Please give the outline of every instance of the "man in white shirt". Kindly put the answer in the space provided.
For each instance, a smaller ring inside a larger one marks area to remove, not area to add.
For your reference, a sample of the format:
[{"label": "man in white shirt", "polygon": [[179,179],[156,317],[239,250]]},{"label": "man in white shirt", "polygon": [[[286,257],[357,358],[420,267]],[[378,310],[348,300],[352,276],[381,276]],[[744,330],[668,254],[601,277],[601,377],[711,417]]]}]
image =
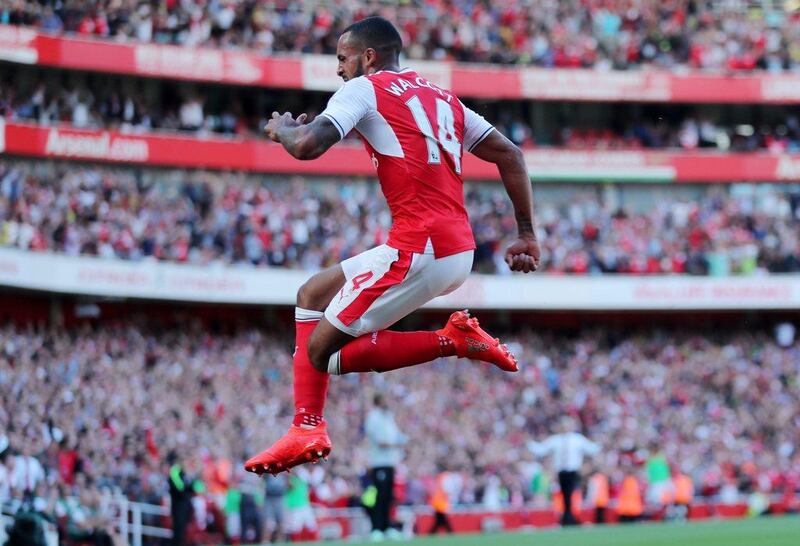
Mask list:
[{"label": "man in white shirt", "polygon": [[589,440],[579,432],[575,432],[576,424],[572,418],[566,417],[561,422],[559,433],[551,435],[543,442],[530,441],[527,446],[536,456],[543,456],[552,455],[554,466],[558,472],[558,479],[564,503],[564,509],[561,520],[562,526],[579,524],[572,511],[572,494],[580,484],[580,476],[579,472],[583,463],[584,456],[597,454],[600,450],[600,446]]},{"label": "man in white shirt", "polygon": [[39,482],[45,479],[45,471],[38,459],[32,455],[33,447],[29,441],[23,444],[22,453],[14,458],[14,467],[10,474],[10,481],[12,490],[22,495],[23,500],[33,496]]},{"label": "man in white shirt", "polygon": [[382,395],[376,394],[373,401],[374,406],[367,416],[365,426],[365,431],[368,442],[367,460],[370,468],[369,472],[372,484],[376,489],[377,495],[371,513],[373,531],[372,532],[373,539],[380,540],[386,535],[392,536],[399,533],[390,526],[390,512],[393,501],[393,495],[395,468],[400,461],[402,454],[402,447],[407,441],[407,437],[400,431],[388,406]]}]

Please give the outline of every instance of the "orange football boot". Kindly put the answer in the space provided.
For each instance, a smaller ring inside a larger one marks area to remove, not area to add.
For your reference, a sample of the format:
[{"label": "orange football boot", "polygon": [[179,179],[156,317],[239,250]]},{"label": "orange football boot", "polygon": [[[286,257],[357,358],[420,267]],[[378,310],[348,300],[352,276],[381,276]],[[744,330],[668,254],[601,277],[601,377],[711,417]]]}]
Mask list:
[{"label": "orange football boot", "polygon": [[512,372],[518,371],[517,360],[504,344],[500,344],[499,339],[493,337],[480,327],[477,319],[469,315],[468,310],[453,312],[444,328],[440,329],[436,333],[449,339],[454,343],[457,357],[483,361],[490,363],[505,371]]},{"label": "orange football boot", "polygon": [[302,464],[310,462],[315,463],[321,458],[327,458],[331,450],[331,443],[326,430],[326,421],[322,422],[311,430],[292,425],[287,433],[266,450],[248,460],[245,464],[245,470],[259,474],[266,473],[277,474]]}]

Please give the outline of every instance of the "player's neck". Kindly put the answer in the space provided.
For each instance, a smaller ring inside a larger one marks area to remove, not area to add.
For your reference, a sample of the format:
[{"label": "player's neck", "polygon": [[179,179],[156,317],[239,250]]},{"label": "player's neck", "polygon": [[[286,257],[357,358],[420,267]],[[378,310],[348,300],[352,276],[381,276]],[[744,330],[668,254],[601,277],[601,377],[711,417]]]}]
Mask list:
[{"label": "player's neck", "polygon": [[382,71],[399,72],[402,70],[397,63],[387,63],[387,64],[380,66],[371,67],[367,70],[367,74],[370,75]]}]

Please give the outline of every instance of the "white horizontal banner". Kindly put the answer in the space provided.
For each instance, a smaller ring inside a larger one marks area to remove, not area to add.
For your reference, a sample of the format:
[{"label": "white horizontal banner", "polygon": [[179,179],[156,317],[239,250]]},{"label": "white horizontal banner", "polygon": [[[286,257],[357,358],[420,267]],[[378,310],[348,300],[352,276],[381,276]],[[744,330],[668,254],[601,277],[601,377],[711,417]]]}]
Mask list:
[{"label": "white horizontal banner", "polygon": [[622,275],[604,276],[558,276],[538,274],[530,277],[515,275],[510,277],[478,275],[473,276],[455,292],[438,300],[437,307],[459,307],[532,310],[629,310],[800,309],[800,276],[782,275],[742,277],[643,276]]},{"label": "white horizontal banner", "polygon": [[[529,276],[496,276],[474,275],[460,288],[451,294],[430,302],[430,308],[514,309],[527,310],[691,310],[714,309],[800,309],[800,276],[786,275],[717,278],[682,276],[555,276],[538,274]],[[193,266],[151,261],[135,262],[87,257],[77,257],[0,248],[0,285],[61,293],[164,300],[283,305],[294,305],[296,291],[309,276],[307,272],[294,270],[228,266]]]}]

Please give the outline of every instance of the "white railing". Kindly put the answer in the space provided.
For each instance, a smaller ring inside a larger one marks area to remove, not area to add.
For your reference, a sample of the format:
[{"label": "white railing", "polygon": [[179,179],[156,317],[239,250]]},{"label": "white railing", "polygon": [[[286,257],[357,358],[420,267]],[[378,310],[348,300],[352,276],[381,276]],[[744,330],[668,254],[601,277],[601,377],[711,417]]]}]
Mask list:
[{"label": "white railing", "polygon": [[[130,501],[120,494],[111,501],[111,508],[118,513],[115,524],[123,546],[142,546],[145,538],[168,539],[172,537],[172,529],[143,524],[143,516],[148,515],[163,517],[169,516],[169,508],[165,506]],[[370,523],[364,510],[359,508],[333,508],[315,507],[315,514],[318,519],[323,519],[330,521],[319,525],[320,536],[321,540],[336,540],[367,536],[370,531]],[[400,506],[396,513],[397,520],[401,522],[403,535],[412,537],[414,524],[418,515],[427,511],[427,507],[412,507]],[[329,522],[333,519],[347,519],[349,533],[345,534],[341,526]]]},{"label": "white railing", "polygon": [[142,546],[144,537],[150,537],[162,539],[168,539],[172,537],[172,530],[167,528],[143,524],[143,515],[152,515],[162,517],[169,516],[169,509],[164,506],[130,501],[125,497],[121,495],[112,500],[112,504],[118,513],[116,527],[122,542],[123,546]]}]

